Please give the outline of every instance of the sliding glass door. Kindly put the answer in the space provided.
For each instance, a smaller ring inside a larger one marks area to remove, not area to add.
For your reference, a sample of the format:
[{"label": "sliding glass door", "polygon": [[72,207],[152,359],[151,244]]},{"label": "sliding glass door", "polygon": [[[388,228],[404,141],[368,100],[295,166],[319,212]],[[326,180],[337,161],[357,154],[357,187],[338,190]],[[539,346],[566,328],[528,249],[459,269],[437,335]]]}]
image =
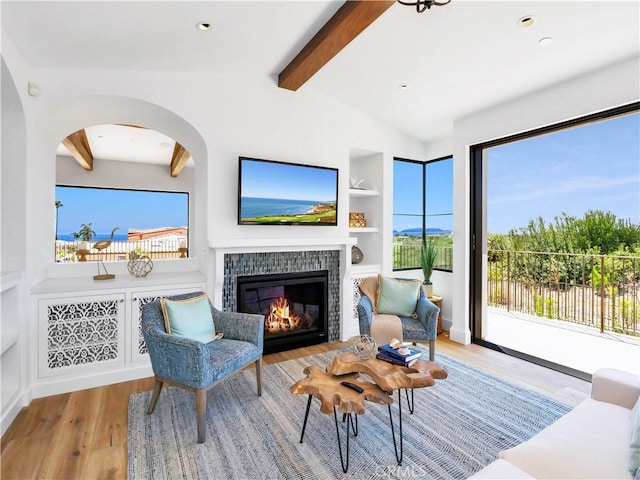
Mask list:
[{"label": "sliding glass door", "polygon": [[587,376],[598,366],[613,359],[622,364],[640,359],[640,115],[637,104],[574,121],[472,147],[474,257],[473,262],[473,340],[579,376]]}]

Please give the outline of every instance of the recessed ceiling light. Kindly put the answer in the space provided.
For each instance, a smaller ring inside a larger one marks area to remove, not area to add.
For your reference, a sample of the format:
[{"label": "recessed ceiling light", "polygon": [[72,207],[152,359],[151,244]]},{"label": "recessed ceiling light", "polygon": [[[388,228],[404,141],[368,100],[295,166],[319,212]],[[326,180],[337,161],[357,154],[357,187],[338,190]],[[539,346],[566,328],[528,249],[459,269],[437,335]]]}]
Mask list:
[{"label": "recessed ceiling light", "polygon": [[522,27],[528,27],[532,26],[535,22],[535,17],[530,15],[528,15],[523,17],[518,20],[518,24]]},{"label": "recessed ceiling light", "polygon": [[550,45],[553,41],[552,37],[543,37],[538,42],[540,46],[546,46]]},{"label": "recessed ceiling light", "polygon": [[407,91],[409,88],[410,87],[406,84],[401,84],[399,87],[401,91]]},{"label": "recessed ceiling light", "polygon": [[211,25],[210,23],[201,21],[196,24],[196,28],[202,31],[207,31],[211,29]]}]

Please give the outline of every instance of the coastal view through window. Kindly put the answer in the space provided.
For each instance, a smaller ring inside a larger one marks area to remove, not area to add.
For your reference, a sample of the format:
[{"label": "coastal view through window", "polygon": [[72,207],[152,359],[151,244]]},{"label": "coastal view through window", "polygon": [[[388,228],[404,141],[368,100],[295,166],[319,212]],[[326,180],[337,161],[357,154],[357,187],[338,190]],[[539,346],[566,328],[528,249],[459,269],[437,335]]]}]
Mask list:
[{"label": "coastal view through window", "polygon": [[435,268],[440,270],[451,271],[452,267],[453,194],[453,158],[450,156],[427,162],[423,162],[401,159],[394,159],[393,248],[393,270],[411,269],[420,268],[420,254],[423,238],[435,243],[437,252]]},{"label": "coastal view through window", "polygon": [[[481,317],[481,339],[497,345],[579,371],[589,371],[591,367],[583,362],[585,357],[593,359],[593,364],[608,364],[614,356],[621,356],[621,363],[640,370],[640,115],[637,111],[581,124],[486,148],[482,151],[484,176],[485,254],[483,262],[482,312],[475,312],[476,323]],[[589,355],[577,355],[576,350],[589,350]],[[610,342],[593,344],[596,339]],[[577,332],[584,334],[578,342]]]},{"label": "coastal view through window", "polygon": [[[152,259],[175,258],[184,258],[188,256],[189,194],[184,192],[166,192],[68,186],[59,185],[55,189],[55,215],[56,221],[55,244],[55,262],[66,262],[92,261],[96,260],[109,261],[128,260],[132,251],[139,255],[146,255]],[[92,248],[100,240],[112,241],[107,247],[99,250]]]}]

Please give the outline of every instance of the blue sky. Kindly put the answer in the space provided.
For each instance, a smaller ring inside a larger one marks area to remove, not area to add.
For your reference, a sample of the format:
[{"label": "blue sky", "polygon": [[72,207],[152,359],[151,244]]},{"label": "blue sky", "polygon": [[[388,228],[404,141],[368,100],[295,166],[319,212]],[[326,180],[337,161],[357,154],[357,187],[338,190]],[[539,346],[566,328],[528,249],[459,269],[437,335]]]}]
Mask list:
[{"label": "blue sky", "polygon": [[80,230],[81,224],[86,223],[92,223],[92,229],[99,235],[110,234],[112,229],[116,227],[120,228],[116,235],[126,234],[129,228],[150,228],[170,226],[188,226],[188,193],[174,193],[68,187],[56,186],[56,199],[64,203],[58,213],[58,235],[67,235]]},{"label": "blue sky", "polygon": [[245,160],[242,166],[242,195],[246,197],[272,198],[281,199],[319,201],[319,202],[336,200],[337,173],[334,169],[314,168],[307,168],[295,165]]},{"label": "blue sky", "polygon": [[[411,215],[394,215],[393,223],[393,229],[397,231],[422,227],[422,165],[408,162],[394,162],[394,213]],[[453,177],[452,159],[432,162],[427,164],[425,176],[426,188],[426,196],[427,228],[436,228],[452,231],[453,193],[452,195]]]},{"label": "blue sky", "polygon": [[[510,229],[526,226],[530,220],[540,216],[550,223],[564,212],[580,218],[589,210],[609,211],[622,219],[627,219],[636,224],[640,224],[640,114],[635,113],[491,148],[486,151],[487,201],[487,230],[491,233],[508,233]],[[394,162],[394,230],[421,227],[422,178],[421,165],[404,162]],[[451,230],[453,216],[445,214],[452,212],[452,167],[450,161],[427,163],[426,181],[427,207],[427,227]],[[397,213],[409,214],[415,216],[402,216]]]},{"label": "blue sky", "polygon": [[529,220],[542,216],[547,222],[564,213],[581,218],[586,211],[597,209],[610,212],[623,219],[630,219],[632,223],[640,224],[640,114],[636,113],[492,148],[487,151],[487,230],[492,233],[507,233],[511,229],[526,225]]}]

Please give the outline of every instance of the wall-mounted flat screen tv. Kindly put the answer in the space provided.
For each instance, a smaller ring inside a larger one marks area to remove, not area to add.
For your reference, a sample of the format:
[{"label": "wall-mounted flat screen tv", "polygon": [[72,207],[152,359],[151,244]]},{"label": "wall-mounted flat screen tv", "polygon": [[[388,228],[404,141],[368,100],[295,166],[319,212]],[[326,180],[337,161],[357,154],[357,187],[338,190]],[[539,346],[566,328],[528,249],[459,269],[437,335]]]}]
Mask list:
[{"label": "wall-mounted flat screen tv", "polygon": [[337,225],[338,181],[338,169],[332,168],[240,157],[239,162],[238,219],[239,225],[312,225],[333,226]]}]

